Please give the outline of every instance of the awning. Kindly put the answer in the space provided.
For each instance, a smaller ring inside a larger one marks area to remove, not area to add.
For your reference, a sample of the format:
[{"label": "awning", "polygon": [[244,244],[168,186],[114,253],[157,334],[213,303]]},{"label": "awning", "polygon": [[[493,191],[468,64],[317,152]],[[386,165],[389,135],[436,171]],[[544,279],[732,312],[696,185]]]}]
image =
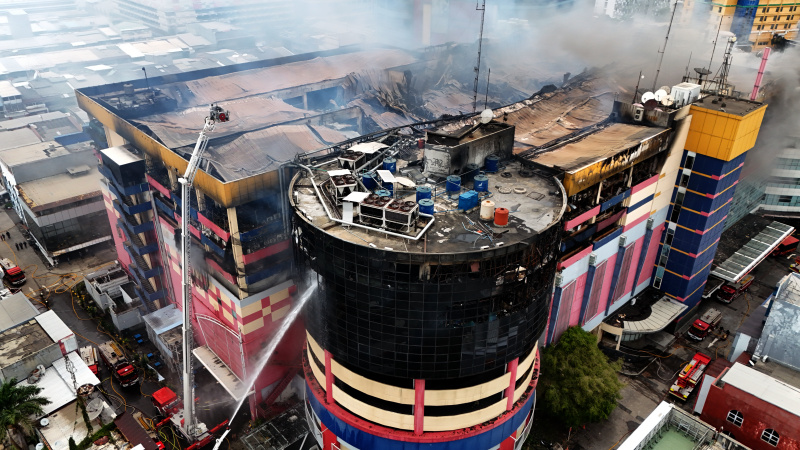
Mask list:
[{"label": "awning", "polygon": [[785,246],[796,244],[800,241],[796,238],[792,236],[787,236],[781,243],[781,245],[787,245]]},{"label": "awning", "polygon": [[637,321],[623,321],[623,333],[640,334],[655,333],[664,329],[684,311],[688,308],[688,305],[682,303],[665,296],[651,306],[651,313],[647,318]]},{"label": "awning", "polygon": [[724,261],[711,271],[711,274],[730,282],[737,282],[748,273],[764,259],[794,231],[794,227],[775,221],[773,221],[757,235],[730,257]]},{"label": "awning", "polygon": [[193,354],[235,400],[239,400],[246,395],[252,394],[253,390],[245,394],[246,387],[242,381],[238,378],[208,346],[204,346],[193,349]]}]

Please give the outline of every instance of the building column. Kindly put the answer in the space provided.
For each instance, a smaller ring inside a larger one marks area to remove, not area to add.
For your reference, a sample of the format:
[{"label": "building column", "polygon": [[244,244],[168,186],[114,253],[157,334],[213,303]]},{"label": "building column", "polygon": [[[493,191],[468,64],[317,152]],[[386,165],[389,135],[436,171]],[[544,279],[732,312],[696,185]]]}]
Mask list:
[{"label": "building column", "polygon": [[[591,296],[591,294],[594,282],[594,277],[596,270],[596,264],[596,254],[592,253],[589,258],[590,259],[588,268],[587,275],[582,302],[579,318],[579,324],[583,325],[585,321],[585,315],[587,311]],[[595,261],[592,261],[593,258]]]},{"label": "building column", "polygon": [[324,351],[325,365],[326,399],[326,404],[334,404],[333,392],[332,391],[333,387],[334,377],[332,373],[332,357],[331,353],[327,350]]},{"label": "building column", "polygon": [[516,388],[517,373],[519,358],[516,358],[509,362],[508,367],[508,373],[510,374],[510,378],[509,385],[506,389],[505,395],[507,399],[507,403],[506,410],[509,411],[513,408],[515,388]]},{"label": "building column", "polygon": [[414,382],[415,393],[414,412],[414,434],[418,436],[424,434],[424,403],[425,383],[425,379],[415,379]]},{"label": "building column", "polygon": [[620,244],[614,266],[611,284],[611,288],[609,292],[609,295],[606,306],[605,315],[608,316],[611,307],[616,300],[614,297],[614,293],[615,287],[618,281],[625,256],[627,248],[624,242],[624,235],[620,239]]},{"label": "building column", "polygon": [[642,246],[641,255],[636,269],[634,281],[634,291],[639,284],[639,280],[644,264],[647,260],[650,245],[653,234],[653,226],[654,222],[653,218],[647,218],[647,227]]},{"label": "building column", "polygon": [[245,269],[243,259],[243,252],[240,239],[240,234],[238,228],[238,222],[236,210],[236,207],[229,207],[227,212],[231,238],[231,246],[234,256],[234,260],[236,267],[236,272],[237,283],[240,290],[239,297],[241,300],[247,296],[247,284],[245,278]]}]

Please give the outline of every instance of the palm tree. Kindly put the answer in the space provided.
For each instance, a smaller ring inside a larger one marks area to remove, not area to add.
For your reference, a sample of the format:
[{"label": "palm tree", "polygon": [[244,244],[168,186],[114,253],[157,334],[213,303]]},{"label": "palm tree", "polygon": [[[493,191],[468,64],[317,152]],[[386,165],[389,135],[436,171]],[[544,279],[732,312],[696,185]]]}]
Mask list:
[{"label": "palm tree", "polygon": [[0,441],[5,441],[6,435],[17,450],[23,450],[16,440],[15,434],[20,434],[24,437],[33,430],[31,416],[39,416],[43,414],[43,406],[50,404],[49,400],[38,395],[41,391],[40,387],[33,385],[16,386],[17,380],[13,378],[3,381],[0,387]]}]

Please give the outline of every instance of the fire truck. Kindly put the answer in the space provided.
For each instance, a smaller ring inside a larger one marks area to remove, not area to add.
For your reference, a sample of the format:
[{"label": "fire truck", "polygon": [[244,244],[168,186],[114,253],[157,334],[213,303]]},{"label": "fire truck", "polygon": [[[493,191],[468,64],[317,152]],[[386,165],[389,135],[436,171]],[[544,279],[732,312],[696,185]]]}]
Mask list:
[{"label": "fire truck", "polygon": [[98,372],[98,361],[97,350],[93,346],[90,345],[80,348],[80,355],[83,360],[92,372],[95,376]]},{"label": "fire truck", "polygon": [[134,386],[140,382],[139,371],[127,359],[124,353],[115,341],[108,341],[98,346],[98,350],[101,357],[112,373],[113,377],[119,382],[121,386],[126,388]]},{"label": "fire truck", "polygon": [[5,281],[11,287],[20,287],[27,281],[24,272],[13,262],[7,258],[2,258],[0,261],[0,269],[2,269],[2,274]]},{"label": "fire truck", "polygon": [[753,282],[755,278],[753,274],[748,274],[736,283],[727,283],[721,287],[717,294],[717,298],[720,302],[728,304],[730,303],[741,294],[747,290]]},{"label": "fire truck", "polygon": [[720,322],[722,318],[722,314],[718,309],[710,308],[698,319],[694,321],[692,326],[687,333],[688,337],[698,341],[703,340]]},{"label": "fire truck", "polygon": [[197,422],[194,441],[190,439],[183,430],[186,428],[185,423],[183,404],[178,396],[172,390],[167,387],[163,387],[152,394],[152,402],[160,416],[166,417],[163,420],[155,425],[156,429],[168,423],[188,441],[193,443],[185,450],[191,450],[198,449],[210,443],[214,436],[214,433],[227,426],[228,422],[227,420],[208,431],[202,422]]},{"label": "fire truck", "polygon": [[685,401],[689,396],[699,381],[710,362],[710,357],[698,352],[693,357],[691,361],[682,369],[675,382],[670,389],[670,393],[680,399]]}]

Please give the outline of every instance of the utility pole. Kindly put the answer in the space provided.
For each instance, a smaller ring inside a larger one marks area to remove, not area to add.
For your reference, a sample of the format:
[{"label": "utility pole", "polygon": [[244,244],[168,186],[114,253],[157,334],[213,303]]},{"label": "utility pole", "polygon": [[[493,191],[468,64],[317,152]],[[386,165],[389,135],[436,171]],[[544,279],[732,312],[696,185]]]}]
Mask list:
[{"label": "utility pole", "polygon": [[676,0],[673,9],[672,15],[669,24],[667,32],[665,37],[665,41],[663,49],[659,50],[660,55],[658,64],[653,83],[652,91],[656,90],[659,74],[663,60],[664,54],[666,50],[667,44],[677,7],[679,3],[682,3],[681,0]]},{"label": "utility pole", "polygon": [[481,21],[479,37],[477,63],[474,69],[475,73],[474,86],[473,105],[473,113],[476,112],[477,102],[478,88],[480,68],[481,60],[482,42],[482,38],[484,26],[485,12],[485,5],[486,1],[482,0],[482,4],[480,7],[476,2],[476,10],[481,12]]}]

